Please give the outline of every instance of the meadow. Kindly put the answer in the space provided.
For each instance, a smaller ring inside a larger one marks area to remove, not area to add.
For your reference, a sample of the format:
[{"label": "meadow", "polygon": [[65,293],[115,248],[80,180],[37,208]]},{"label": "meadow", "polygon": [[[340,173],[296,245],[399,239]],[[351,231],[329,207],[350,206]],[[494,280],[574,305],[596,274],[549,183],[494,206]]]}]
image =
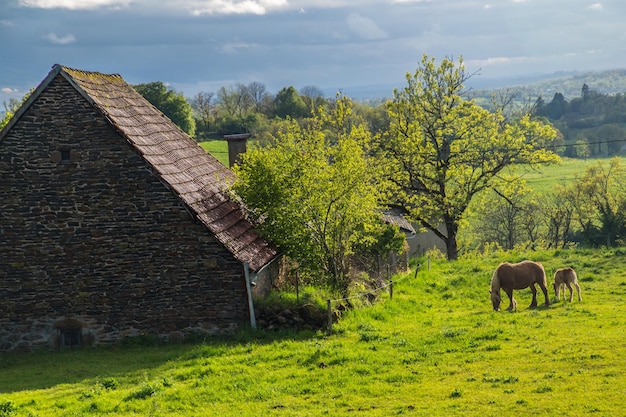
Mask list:
[{"label": "meadow", "polygon": [[[521,167],[515,167],[514,171],[524,179],[529,187],[539,193],[548,193],[553,191],[555,184],[562,185],[570,184],[577,178],[582,176],[588,168],[599,163],[607,166],[611,158],[578,159],[562,157],[560,164],[543,165],[535,169],[529,169]],[[622,164],[626,163],[625,157],[620,157]]]},{"label": "meadow", "polygon": [[199,142],[199,144],[204,150],[212,155],[216,158],[223,164],[229,167],[228,146],[226,140],[211,140],[207,141]]},{"label": "meadow", "polygon": [[[140,340],[135,344],[71,351],[0,355],[0,416],[227,416],[379,416],[402,415],[427,416],[476,416],[517,415],[611,416],[624,415],[626,392],[626,276],[626,249],[573,250],[495,253],[469,257],[451,262],[433,258],[429,264],[422,258],[420,268],[395,277],[392,297],[383,290],[375,303],[343,312],[329,337],[325,331],[243,331],[231,338],[199,341],[195,343],[154,345]],[[578,272],[584,301],[556,302],[546,308],[528,309],[531,297],[529,289],[516,292],[517,312],[492,312],[488,291],[492,271],[500,261],[518,261],[527,257],[542,262],[550,277],[558,267],[573,266]]]}]

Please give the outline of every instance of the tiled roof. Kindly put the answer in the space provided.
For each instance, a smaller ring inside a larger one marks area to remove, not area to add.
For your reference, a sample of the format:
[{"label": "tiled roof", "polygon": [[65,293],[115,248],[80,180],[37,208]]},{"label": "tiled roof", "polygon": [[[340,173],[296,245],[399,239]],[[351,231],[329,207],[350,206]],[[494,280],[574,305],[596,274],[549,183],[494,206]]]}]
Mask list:
[{"label": "tiled roof", "polygon": [[112,126],[120,132],[152,168],[154,172],[188,208],[191,213],[242,263],[248,263],[251,271],[257,271],[277,256],[278,251],[275,246],[258,235],[238,204],[230,198],[226,190],[235,181],[234,173],[202,148],[191,138],[136,91],[117,74],[103,74],[96,72],[88,72],[56,65],[34,94],[58,75],[65,78],[108,119]]},{"label": "tiled roof", "polygon": [[386,223],[398,226],[407,236],[414,236],[416,233],[416,231],[412,224],[404,217],[400,211],[391,209],[384,212],[383,215],[383,219]]}]

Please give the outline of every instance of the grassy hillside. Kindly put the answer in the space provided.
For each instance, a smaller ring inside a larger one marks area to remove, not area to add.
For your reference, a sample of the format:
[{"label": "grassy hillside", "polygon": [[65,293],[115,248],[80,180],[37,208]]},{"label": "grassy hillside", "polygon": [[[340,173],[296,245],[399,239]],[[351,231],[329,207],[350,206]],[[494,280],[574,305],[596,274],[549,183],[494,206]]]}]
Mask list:
[{"label": "grassy hillside", "polygon": [[[560,164],[546,165],[542,166],[535,170],[529,170],[526,168],[515,167],[515,171],[521,175],[527,181],[527,185],[534,190],[540,193],[548,193],[554,190],[554,185],[566,185],[572,183],[577,177],[581,177],[589,167],[598,163],[607,164],[611,160],[607,158],[581,159],[576,159],[563,157]],[[626,164],[626,159],[621,156],[623,164]]]},{"label": "grassy hillside", "polygon": [[[165,416],[378,416],[401,415],[430,416],[562,415],[573,416],[593,415],[604,416],[623,415],[623,400],[626,393],[626,308],[625,249],[590,251],[582,250],[494,255],[451,262],[432,260],[430,272],[424,264],[416,276],[413,271],[397,279],[391,300],[385,292],[375,306],[345,312],[329,338],[323,332],[259,333],[244,332],[230,340],[215,340],[197,344],[154,346],[136,346],[51,353],[5,354],[0,357],[0,415],[31,416],[154,415]],[[528,310],[530,291],[517,292],[518,312],[492,312],[488,292],[491,273],[500,260],[516,261],[528,257],[542,261],[550,275],[560,266],[571,265],[579,271],[583,302],[557,302],[547,308]]]},{"label": "grassy hillside", "polygon": [[473,89],[471,96],[485,103],[490,103],[491,95],[497,91],[517,92],[517,98],[520,102],[529,101],[533,102],[541,95],[545,100],[550,101],[556,92],[563,94],[567,100],[580,97],[583,84],[587,84],[590,89],[599,93],[612,95],[626,92],[626,69],[613,69],[615,70],[563,73],[557,73],[549,75],[537,76],[537,80],[530,77],[517,79],[504,79],[499,81],[495,79],[473,79],[468,83]]},{"label": "grassy hillside", "polygon": [[200,142],[199,145],[206,151],[212,155],[216,158],[226,166],[229,166],[228,149],[228,143],[224,140],[212,140],[210,141]]}]

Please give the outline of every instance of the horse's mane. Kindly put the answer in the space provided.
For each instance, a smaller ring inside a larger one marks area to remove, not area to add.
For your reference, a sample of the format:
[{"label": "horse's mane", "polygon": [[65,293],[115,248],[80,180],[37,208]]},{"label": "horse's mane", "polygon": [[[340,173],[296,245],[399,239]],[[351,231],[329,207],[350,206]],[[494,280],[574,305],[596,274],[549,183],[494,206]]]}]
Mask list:
[{"label": "horse's mane", "polygon": [[495,293],[499,292],[501,287],[500,280],[498,274],[498,267],[494,272],[492,277],[491,284],[491,292]]}]

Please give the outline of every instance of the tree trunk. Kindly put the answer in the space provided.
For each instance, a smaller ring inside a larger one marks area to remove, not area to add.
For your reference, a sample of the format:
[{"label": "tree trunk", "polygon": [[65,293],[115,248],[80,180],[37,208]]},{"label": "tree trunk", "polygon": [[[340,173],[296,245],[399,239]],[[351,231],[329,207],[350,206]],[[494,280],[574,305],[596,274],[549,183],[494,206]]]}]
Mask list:
[{"label": "tree trunk", "polygon": [[451,218],[444,219],[446,230],[446,237],[443,239],[446,245],[447,257],[448,260],[456,260],[458,257],[458,249],[457,242],[458,224]]},{"label": "tree trunk", "polygon": [[445,240],[447,255],[447,259],[450,260],[456,260],[458,257],[458,250],[456,236],[456,232],[454,233],[450,233],[446,239]]}]

